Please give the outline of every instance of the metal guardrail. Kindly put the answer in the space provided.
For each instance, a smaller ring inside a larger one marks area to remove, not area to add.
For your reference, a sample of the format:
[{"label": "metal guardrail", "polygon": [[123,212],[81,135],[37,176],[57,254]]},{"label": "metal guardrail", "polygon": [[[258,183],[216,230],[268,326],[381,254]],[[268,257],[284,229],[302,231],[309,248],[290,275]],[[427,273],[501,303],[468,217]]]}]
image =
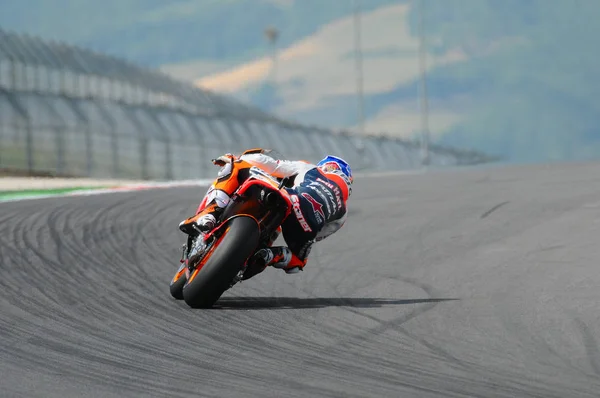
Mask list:
[{"label": "metal guardrail", "polygon": [[[214,93],[196,88],[155,71],[140,68],[118,59],[61,43],[47,42],[37,38],[0,31],[0,168],[76,176],[155,179],[180,179],[212,177],[214,171],[208,159],[226,152],[237,152],[254,147],[269,147],[292,157],[315,161],[327,154],[337,154],[345,158],[358,170],[403,169],[420,167],[420,148],[412,142],[383,137],[356,138],[345,132],[337,132],[280,120],[255,108]],[[490,159],[478,153],[434,146],[430,148],[432,165],[480,164]]]}]

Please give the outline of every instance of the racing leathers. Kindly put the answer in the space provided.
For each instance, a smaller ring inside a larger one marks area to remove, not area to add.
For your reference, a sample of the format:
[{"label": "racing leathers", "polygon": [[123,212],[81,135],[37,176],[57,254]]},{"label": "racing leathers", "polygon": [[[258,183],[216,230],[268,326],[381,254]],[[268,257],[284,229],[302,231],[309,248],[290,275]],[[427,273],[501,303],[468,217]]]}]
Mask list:
[{"label": "racing leathers", "polygon": [[294,177],[292,187],[286,189],[292,202],[292,212],[282,223],[281,230],[287,246],[272,246],[258,251],[250,262],[255,270],[247,270],[245,279],[263,271],[268,265],[285,270],[288,273],[296,273],[304,268],[313,244],[324,239],[339,230],[345,223],[347,216],[347,201],[351,190],[350,181],[340,172],[326,171],[313,164],[302,161],[276,160],[259,150],[250,150],[237,158],[229,154],[222,156],[212,161],[221,167],[216,180],[209,188],[194,217],[184,220],[179,226],[183,232],[190,233],[190,227],[195,222],[199,230],[209,230],[215,227],[217,213],[227,205],[233,193],[243,181],[244,170],[254,166],[278,178]]}]

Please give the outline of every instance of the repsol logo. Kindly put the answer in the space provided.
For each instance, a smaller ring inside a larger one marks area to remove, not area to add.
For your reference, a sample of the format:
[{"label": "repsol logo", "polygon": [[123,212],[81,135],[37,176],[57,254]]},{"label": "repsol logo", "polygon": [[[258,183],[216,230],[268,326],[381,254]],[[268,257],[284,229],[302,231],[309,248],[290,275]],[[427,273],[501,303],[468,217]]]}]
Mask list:
[{"label": "repsol logo", "polygon": [[312,230],[306,220],[301,210],[300,203],[299,199],[297,195],[291,195],[292,207],[296,216],[297,219],[305,232],[312,232]]},{"label": "repsol logo", "polygon": [[328,182],[320,178],[317,178],[317,181],[321,182],[321,183],[329,188],[334,192],[336,199],[336,201],[338,208],[341,208],[342,206],[341,194],[339,188]]},{"label": "repsol logo", "polygon": [[325,185],[326,186],[333,190],[334,189],[334,185],[330,183],[329,182],[324,180],[319,177],[318,176],[317,181],[318,181]]}]

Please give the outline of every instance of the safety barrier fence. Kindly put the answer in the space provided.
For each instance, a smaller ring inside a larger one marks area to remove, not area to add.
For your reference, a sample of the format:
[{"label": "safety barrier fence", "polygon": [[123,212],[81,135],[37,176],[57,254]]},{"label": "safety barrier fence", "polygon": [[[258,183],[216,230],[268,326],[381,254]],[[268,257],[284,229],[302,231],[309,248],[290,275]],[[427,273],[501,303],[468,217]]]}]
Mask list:
[{"label": "safety barrier fence", "polygon": [[[122,60],[64,44],[43,41],[37,38],[0,31],[0,168],[36,173],[98,177],[158,179],[184,179],[213,176],[214,172],[208,159],[227,152],[239,152],[247,148],[262,147],[272,148],[285,155],[315,161],[327,154],[337,154],[345,158],[358,170],[380,170],[417,168],[421,166],[421,149],[416,143],[387,137],[356,137],[346,132],[333,131],[282,120],[254,108],[217,94],[199,89],[158,72],[137,67]],[[436,166],[482,163],[490,159],[476,152],[434,146],[430,146],[430,163]]]}]

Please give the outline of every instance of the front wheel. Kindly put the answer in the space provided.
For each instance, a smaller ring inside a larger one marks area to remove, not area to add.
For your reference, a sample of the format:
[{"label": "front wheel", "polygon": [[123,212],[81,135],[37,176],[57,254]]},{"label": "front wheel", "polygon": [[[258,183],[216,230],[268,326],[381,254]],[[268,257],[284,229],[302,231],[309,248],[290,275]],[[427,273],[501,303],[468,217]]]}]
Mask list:
[{"label": "front wheel", "polygon": [[210,308],[229,287],[233,279],[241,269],[247,259],[255,250],[259,241],[259,228],[257,222],[252,218],[245,216],[241,216],[230,220],[222,236],[217,239],[205,264],[192,272],[183,288],[183,298],[188,305],[193,308]]},{"label": "front wheel", "polygon": [[180,267],[173,278],[170,283],[170,292],[173,297],[178,300],[183,300],[183,287],[187,281],[186,270],[187,268],[185,263],[182,263]]}]

